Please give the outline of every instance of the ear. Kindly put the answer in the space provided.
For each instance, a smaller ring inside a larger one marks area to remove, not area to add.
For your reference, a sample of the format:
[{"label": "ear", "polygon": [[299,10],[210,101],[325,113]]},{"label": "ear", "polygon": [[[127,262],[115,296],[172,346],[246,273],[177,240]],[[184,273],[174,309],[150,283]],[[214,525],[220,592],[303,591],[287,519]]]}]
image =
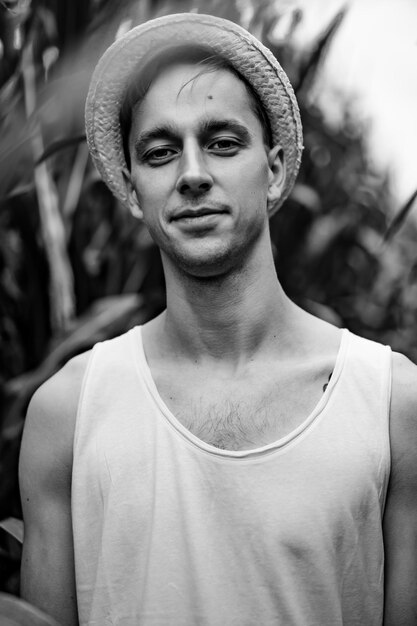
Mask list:
[{"label": "ear", "polygon": [[274,206],[281,196],[282,191],[286,180],[286,165],[284,152],[280,145],[277,145],[268,151],[269,178],[267,200],[268,212],[272,211]]},{"label": "ear", "polygon": [[136,192],[132,182],[131,174],[127,168],[122,168],[122,173],[123,177],[128,198],[128,203],[130,211],[135,218],[143,220],[143,213],[140,207]]}]

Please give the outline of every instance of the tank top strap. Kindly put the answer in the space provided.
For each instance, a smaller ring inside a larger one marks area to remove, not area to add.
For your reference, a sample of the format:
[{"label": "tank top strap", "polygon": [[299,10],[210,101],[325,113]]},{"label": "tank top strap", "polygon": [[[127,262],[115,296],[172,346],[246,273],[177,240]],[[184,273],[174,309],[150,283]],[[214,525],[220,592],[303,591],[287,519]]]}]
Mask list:
[{"label": "tank top strap", "polygon": [[348,332],[349,339],[346,358],[344,378],[352,381],[356,388],[358,394],[365,395],[375,402],[379,404],[381,418],[389,419],[389,412],[391,393],[392,359],[392,352],[390,347],[365,338],[360,337],[353,333]]}]

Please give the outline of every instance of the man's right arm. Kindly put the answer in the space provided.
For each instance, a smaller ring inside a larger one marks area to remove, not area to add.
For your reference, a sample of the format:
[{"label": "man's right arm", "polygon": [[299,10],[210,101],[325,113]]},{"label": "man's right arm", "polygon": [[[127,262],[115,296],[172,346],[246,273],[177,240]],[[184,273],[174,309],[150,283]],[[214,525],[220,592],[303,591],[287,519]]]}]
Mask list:
[{"label": "man's right arm", "polygon": [[40,387],[34,395],[29,406],[23,435],[19,466],[19,478],[25,530],[22,558],[21,577],[21,596],[53,617],[66,626],[76,626],[78,622],[75,586],[74,560],[71,514],[71,486],[73,443],[76,415],[82,381],[89,353],[85,353],[69,362],[63,369]]}]

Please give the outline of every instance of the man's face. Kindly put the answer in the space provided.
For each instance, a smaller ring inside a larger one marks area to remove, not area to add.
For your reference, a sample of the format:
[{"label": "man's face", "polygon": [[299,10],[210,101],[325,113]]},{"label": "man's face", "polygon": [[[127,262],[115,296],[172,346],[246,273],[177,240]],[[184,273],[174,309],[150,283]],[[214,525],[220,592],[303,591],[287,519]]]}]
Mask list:
[{"label": "man's face", "polygon": [[156,78],[143,100],[133,110],[129,145],[131,157],[131,203],[139,205],[140,212],[154,240],[161,250],[164,261],[173,264],[194,275],[211,276],[226,272],[237,263],[241,264],[245,256],[268,235],[267,200],[283,186],[284,172],[279,149],[271,150],[265,146],[261,124],[251,107],[249,95],[243,82],[227,70],[217,70],[196,76],[201,69],[194,65],[178,64],[168,68]]}]

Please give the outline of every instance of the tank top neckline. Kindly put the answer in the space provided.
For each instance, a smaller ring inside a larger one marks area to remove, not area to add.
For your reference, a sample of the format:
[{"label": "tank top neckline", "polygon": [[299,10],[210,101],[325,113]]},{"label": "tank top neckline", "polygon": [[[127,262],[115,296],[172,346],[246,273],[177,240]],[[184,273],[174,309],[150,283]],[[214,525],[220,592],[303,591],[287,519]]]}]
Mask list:
[{"label": "tank top neckline", "polygon": [[347,328],[341,329],[341,338],[332,375],[326,389],[317,403],[305,420],[289,433],[275,441],[260,447],[235,451],[218,448],[204,441],[195,435],[180,422],[165,403],[158,390],[147,360],[143,344],[141,326],[137,326],[131,329],[133,336],[133,350],[135,363],[140,377],[144,380],[146,387],[151,398],[165,420],[182,439],[204,452],[225,459],[247,459],[256,458],[286,449],[297,442],[309,429],[323,412],[335,390],[346,360],[347,351],[350,340],[350,333]]}]

